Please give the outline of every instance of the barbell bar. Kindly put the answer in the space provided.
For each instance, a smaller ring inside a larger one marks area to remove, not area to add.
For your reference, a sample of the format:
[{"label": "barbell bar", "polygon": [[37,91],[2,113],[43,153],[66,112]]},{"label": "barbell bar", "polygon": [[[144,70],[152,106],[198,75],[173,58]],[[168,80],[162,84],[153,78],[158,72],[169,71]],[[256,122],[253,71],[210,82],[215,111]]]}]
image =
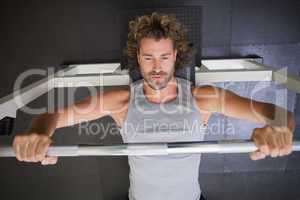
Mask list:
[{"label": "barbell bar", "polygon": [[[221,154],[230,153],[248,153],[257,150],[257,148],[254,143],[249,140],[227,140],[225,141],[211,141],[189,142],[160,143],[131,143],[116,145],[107,146],[85,145],[59,146],[50,146],[47,152],[47,156],[71,157],[82,156],[129,156],[154,155],[163,155],[180,154],[203,153],[217,153]],[[12,147],[8,146],[0,146],[0,157],[15,157]],[[292,148],[293,151],[300,151],[300,141],[293,141]]]}]

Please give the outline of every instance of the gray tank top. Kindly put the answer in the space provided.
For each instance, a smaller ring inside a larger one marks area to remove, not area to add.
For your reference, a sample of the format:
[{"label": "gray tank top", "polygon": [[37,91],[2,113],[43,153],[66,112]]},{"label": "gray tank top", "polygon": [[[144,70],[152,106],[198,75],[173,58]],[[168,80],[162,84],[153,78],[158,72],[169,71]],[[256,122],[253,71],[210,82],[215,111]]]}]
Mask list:
[{"label": "gray tank top", "polygon": [[[144,94],[143,87],[143,79],[130,84],[131,90],[130,102],[124,123],[120,131],[122,138],[125,143],[144,143],[167,142],[179,142],[202,141],[205,133],[205,127],[200,118],[200,114],[197,108],[191,92],[191,83],[187,80],[176,77],[178,88],[178,94],[176,99],[161,104],[149,102]],[[176,154],[174,155],[128,156],[128,160],[130,168],[129,180],[130,178],[129,199],[132,200],[198,200],[201,194],[200,187],[198,180],[198,176],[201,154]]]}]

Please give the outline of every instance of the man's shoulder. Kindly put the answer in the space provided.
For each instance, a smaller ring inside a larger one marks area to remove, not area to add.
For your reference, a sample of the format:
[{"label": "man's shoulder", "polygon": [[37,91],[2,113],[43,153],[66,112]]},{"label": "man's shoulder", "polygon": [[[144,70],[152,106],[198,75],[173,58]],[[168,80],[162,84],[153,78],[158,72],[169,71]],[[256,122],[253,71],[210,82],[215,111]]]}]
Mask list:
[{"label": "man's shoulder", "polygon": [[110,104],[112,104],[113,110],[112,108],[113,112],[110,115],[115,121],[119,127],[122,127],[123,121],[124,123],[125,116],[128,110],[129,103],[130,97],[130,87],[123,87],[123,86],[116,89],[114,89],[107,91],[107,96],[108,94],[109,98],[105,100],[110,101]]},{"label": "man's shoulder", "polygon": [[108,90],[104,92],[106,96],[108,96],[112,101],[116,101],[120,103],[125,103],[129,101],[130,97],[130,87],[128,86],[121,86],[123,87],[119,87],[114,89]]},{"label": "man's shoulder", "polygon": [[208,85],[205,85],[201,86],[196,86],[191,88],[191,91],[194,98],[199,109],[202,110],[214,110],[216,105],[216,103],[220,97],[219,92],[219,88],[217,87],[212,86]]},{"label": "man's shoulder", "polygon": [[208,85],[204,85],[202,86],[192,86],[191,89],[192,95],[196,98],[203,98],[208,96],[209,95],[214,95],[219,91],[217,91],[219,88]]}]

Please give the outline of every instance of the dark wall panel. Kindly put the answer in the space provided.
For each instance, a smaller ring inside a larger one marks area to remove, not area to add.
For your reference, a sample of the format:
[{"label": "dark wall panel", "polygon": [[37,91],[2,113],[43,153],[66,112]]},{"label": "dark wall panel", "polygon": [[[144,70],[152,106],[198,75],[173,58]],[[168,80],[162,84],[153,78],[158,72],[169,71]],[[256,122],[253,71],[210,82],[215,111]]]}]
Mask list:
[{"label": "dark wall panel", "polygon": [[296,43],[300,41],[300,18],[299,14],[300,6],[300,2],[296,0],[290,0],[286,1],[274,0],[262,1],[256,0],[252,1],[244,0],[232,0],[232,44],[235,45],[260,44],[277,44]]}]

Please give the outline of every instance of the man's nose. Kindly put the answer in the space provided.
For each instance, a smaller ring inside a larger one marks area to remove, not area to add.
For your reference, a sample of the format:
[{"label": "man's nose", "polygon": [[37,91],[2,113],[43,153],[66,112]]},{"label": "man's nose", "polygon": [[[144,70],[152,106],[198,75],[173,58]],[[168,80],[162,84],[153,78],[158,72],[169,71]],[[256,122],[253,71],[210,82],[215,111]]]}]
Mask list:
[{"label": "man's nose", "polygon": [[161,64],[159,60],[155,60],[153,68],[153,71],[157,72],[161,71]]}]

